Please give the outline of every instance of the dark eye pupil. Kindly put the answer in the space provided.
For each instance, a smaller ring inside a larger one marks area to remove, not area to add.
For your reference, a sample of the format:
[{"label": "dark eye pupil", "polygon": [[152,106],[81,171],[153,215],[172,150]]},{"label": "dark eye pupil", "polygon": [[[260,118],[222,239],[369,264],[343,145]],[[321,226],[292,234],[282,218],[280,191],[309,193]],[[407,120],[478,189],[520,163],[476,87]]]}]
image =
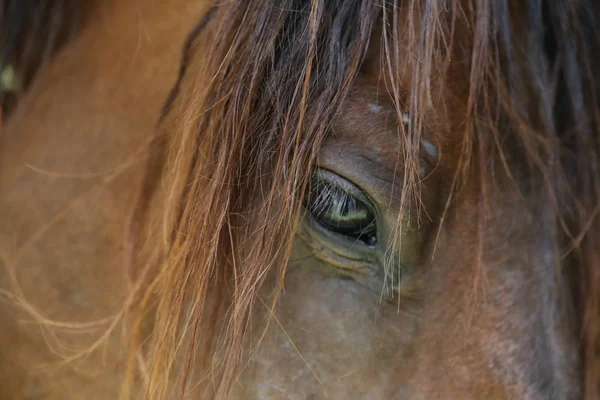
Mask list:
[{"label": "dark eye pupil", "polygon": [[343,235],[352,240],[359,241],[371,246],[377,242],[376,231],[375,216],[369,207],[354,196],[332,183],[317,178],[310,190],[305,206],[313,218],[316,221],[325,228],[335,233]]}]

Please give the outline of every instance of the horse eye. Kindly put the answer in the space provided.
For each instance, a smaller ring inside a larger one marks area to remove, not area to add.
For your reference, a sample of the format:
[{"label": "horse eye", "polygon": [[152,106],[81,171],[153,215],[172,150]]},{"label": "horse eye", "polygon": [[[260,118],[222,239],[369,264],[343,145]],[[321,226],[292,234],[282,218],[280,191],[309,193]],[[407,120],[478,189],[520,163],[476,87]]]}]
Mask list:
[{"label": "horse eye", "polygon": [[329,179],[325,175],[316,173],[314,177],[307,197],[305,201],[305,207],[313,219],[323,227],[331,232],[341,235],[354,242],[361,242],[366,245],[373,246],[377,243],[376,215],[369,206],[346,188],[351,185],[356,193],[361,190],[337,175],[336,180],[343,180],[345,188]]}]

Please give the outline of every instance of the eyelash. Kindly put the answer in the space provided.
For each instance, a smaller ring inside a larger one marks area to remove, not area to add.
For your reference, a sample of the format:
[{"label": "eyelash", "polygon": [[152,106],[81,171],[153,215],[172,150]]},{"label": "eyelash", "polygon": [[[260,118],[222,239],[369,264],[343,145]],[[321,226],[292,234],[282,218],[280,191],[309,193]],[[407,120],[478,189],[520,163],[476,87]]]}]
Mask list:
[{"label": "eyelash", "polygon": [[355,242],[361,242],[368,246],[374,246],[377,242],[376,216],[367,204],[356,197],[343,188],[317,174],[314,178],[305,203],[305,207],[314,220],[324,228]]}]

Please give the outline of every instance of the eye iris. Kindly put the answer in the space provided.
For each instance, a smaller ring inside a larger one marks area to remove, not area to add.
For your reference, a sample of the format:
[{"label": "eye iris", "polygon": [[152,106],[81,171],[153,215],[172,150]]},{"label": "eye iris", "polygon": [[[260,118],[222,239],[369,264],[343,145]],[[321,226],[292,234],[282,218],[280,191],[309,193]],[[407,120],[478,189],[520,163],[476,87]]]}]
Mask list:
[{"label": "eye iris", "polygon": [[376,243],[376,234],[375,217],[369,207],[354,196],[332,183],[324,180],[317,178],[311,189],[306,206],[313,218],[324,227],[331,231],[372,246]]}]

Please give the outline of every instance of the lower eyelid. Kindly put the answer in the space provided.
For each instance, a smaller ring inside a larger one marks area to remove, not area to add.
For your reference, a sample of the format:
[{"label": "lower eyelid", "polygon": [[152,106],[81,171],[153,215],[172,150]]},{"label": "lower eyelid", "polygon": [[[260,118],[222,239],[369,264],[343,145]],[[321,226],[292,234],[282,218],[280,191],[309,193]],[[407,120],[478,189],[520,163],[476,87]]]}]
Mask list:
[{"label": "lower eyelid", "polygon": [[313,254],[319,259],[339,269],[362,274],[370,274],[377,269],[377,263],[375,259],[371,260],[358,256],[352,252],[346,252],[336,246],[329,246],[324,243],[323,239],[319,237],[319,234],[309,229],[304,228],[299,230],[297,236],[307,244],[311,249]]}]

